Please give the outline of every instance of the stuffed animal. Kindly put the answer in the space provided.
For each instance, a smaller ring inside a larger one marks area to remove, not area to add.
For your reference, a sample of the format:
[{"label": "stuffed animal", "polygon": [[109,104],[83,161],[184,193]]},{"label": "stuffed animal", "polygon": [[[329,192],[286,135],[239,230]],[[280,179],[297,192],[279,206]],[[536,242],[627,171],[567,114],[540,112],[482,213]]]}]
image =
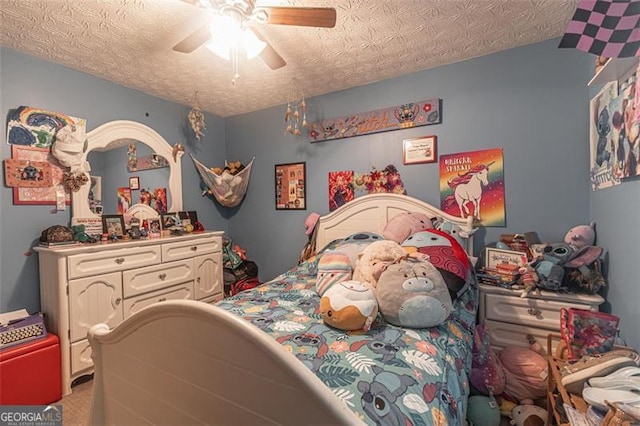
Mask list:
[{"label": "stuffed animal", "polygon": [[511,415],[512,419],[510,423],[516,426],[544,426],[548,417],[548,414],[546,410],[536,405],[516,405],[513,409]]},{"label": "stuffed animal", "polygon": [[356,262],[356,266],[353,273],[353,280],[360,281],[369,284],[372,288],[376,287],[378,279],[383,271],[390,265],[399,261],[403,258],[407,257],[408,253],[396,242],[388,240],[382,240],[373,242],[365,248],[359,256]]},{"label": "stuffed animal", "polygon": [[468,405],[466,417],[470,425],[471,426],[495,426],[500,424],[500,413],[498,404],[493,396],[473,395],[468,398]]},{"label": "stuffed animal", "polygon": [[369,330],[378,312],[378,304],[373,290],[369,286],[357,281],[349,280],[340,282],[330,287],[321,298],[320,303],[320,309],[322,317],[325,323],[337,329],[348,331],[360,331],[365,332]]},{"label": "stuffed animal", "polygon": [[435,229],[448,233],[450,235],[463,247],[465,246],[466,242],[465,240],[471,237],[479,228],[475,228],[471,230],[464,229],[458,225],[443,218],[439,218],[433,223]]},{"label": "stuffed animal", "polygon": [[470,375],[470,382],[474,390],[484,395],[498,395],[503,393],[506,385],[506,379],[504,370],[496,354],[490,345],[490,338],[489,331],[486,325],[478,324],[475,329],[472,352],[472,363]]},{"label": "stuffed animal", "polygon": [[335,249],[347,253],[351,261],[352,269],[356,269],[358,257],[365,249],[375,241],[383,241],[384,237],[376,233],[368,232],[358,232],[347,237],[338,243],[334,248]]},{"label": "stuffed animal", "polygon": [[562,289],[565,270],[561,265],[565,262],[575,253],[575,249],[571,245],[564,243],[548,244],[543,250],[543,257],[534,263],[534,267],[539,279],[538,286],[543,289],[557,291]]},{"label": "stuffed animal", "polygon": [[418,252],[428,255],[430,261],[440,272],[444,278],[450,293],[451,299],[454,300],[467,288],[467,284],[471,271],[471,264],[467,254],[464,249],[452,236],[445,232],[435,229],[431,229],[415,233],[404,241],[401,246],[409,253]]},{"label": "stuffed animal", "polygon": [[452,302],[447,287],[441,274],[430,262],[411,258],[407,258],[388,266],[380,275],[375,292],[381,314],[390,323],[398,326],[412,328],[423,328],[436,326],[444,322],[449,316],[453,309]]},{"label": "stuffed animal", "polygon": [[536,399],[546,396],[547,378],[549,373],[547,360],[543,355],[528,347],[520,346],[507,346],[500,351],[498,355],[501,365],[503,366],[506,378],[506,382],[504,394],[516,401],[522,401],[526,399]]},{"label": "stuffed animal", "polygon": [[520,297],[524,298],[532,291],[536,288],[539,281],[539,278],[534,267],[530,264],[527,264],[519,268],[518,272],[520,275],[518,279],[518,284],[522,286],[525,290],[521,293]]},{"label": "stuffed animal", "polygon": [[328,289],[337,283],[349,280],[352,278],[352,272],[350,260],[347,254],[338,250],[329,250],[323,254],[318,263],[318,270],[316,284],[316,291],[321,298]]},{"label": "stuffed animal", "polygon": [[572,246],[576,249],[579,249],[586,246],[590,246],[595,244],[596,235],[595,230],[595,223],[593,222],[589,225],[579,225],[572,228],[568,231],[564,238],[564,242]]},{"label": "stuffed animal", "polygon": [[426,214],[418,212],[404,212],[395,216],[388,221],[383,231],[383,235],[385,239],[393,241],[399,244],[416,232],[423,231],[423,230],[433,228],[431,220]]}]

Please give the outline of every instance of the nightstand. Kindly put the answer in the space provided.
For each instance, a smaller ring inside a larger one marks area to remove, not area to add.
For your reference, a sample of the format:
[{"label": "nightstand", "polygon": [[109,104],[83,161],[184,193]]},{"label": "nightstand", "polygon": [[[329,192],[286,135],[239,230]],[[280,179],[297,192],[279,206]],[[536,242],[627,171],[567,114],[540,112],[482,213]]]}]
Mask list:
[{"label": "nightstand", "polygon": [[564,307],[597,311],[604,300],[600,295],[572,294],[566,294],[542,290],[539,294],[531,293],[525,298],[520,297],[522,290],[512,290],[484,284],[479,284],[479,323],[484,324],[489,328],[492,348],[497,351],[511,345],[530,347],[526,335],[532,335],[544,347],[548,334],[560,334],[560,309]]}]

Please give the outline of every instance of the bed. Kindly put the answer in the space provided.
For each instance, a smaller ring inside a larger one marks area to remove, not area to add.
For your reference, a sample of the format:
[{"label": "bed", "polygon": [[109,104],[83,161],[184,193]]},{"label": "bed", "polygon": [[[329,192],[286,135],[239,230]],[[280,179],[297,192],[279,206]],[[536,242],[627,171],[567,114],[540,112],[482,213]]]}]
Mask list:
[{"label": "bed", "polygon": [[[169,301],[155,304],[141,311],[111,330],[104,323],[92,327],[89,334],[95,368],[90,424],[399,424],[403,425],[464,424],[468,396],[473,332],[476,318],[477,288],[474,280],[454,303],[454,311],[441,326],[424,329],[406,329],[389,324],[379,316],[368,333],[350,333],[326,327],[318,313],[319,297],[314,289],[318,258],[341,239],[358,232],[382,233],[386,223],[401,212],[421,212],[433,217],[443,218],[464,230],[472,231],[472,218],[464,219],[451,216],[417,199],[397,194],[375,194],[357,198],[319,220],[317,227],[317,256],[296,266],[265,284],[211,305],[195,301]],[[464,245],[468,255],[472,253],[473,242],[470,236]]]}]

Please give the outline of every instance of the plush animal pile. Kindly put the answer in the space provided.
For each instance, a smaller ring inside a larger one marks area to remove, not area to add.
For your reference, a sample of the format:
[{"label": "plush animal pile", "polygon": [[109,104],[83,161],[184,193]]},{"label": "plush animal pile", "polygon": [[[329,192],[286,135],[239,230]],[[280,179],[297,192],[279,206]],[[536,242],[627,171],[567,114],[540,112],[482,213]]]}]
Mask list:
[{"label": "plush animal pile", "polygon": [[451,234],[433,228],[429,217],[416,213],[401,213],[388,223],[382,235],[371,233],[356,233],[343,240],[331,250],[324,252],[318,260],[316,289],[321,298],[320,309],[325,323],[337,329],[354,332],[364,332],[368,330],[378,313],[390,324],[411,328],[423,328],[436,326],[446,321],[453,309],[453,303],[467,287],[473,275],[468,256],[458,241]]}]

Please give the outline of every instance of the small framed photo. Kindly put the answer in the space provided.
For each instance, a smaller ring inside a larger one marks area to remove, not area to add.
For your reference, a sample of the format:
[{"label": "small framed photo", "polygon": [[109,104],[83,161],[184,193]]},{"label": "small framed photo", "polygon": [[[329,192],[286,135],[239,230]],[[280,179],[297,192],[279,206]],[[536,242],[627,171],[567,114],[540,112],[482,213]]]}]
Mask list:
[{"label": "small framed photo", "polygon": [[432,135],[428,136],[407,139],[403,140],[403,164],[407,165],[414,164],[432,163],[437,161],[437,137]]},{"label": "small framed photo", "polygon": [[171,227],[176,226],[176,219],[178,216],[178,214],[173,212],[167,212],[169,213],[164,213],[160,215],[160,217],[162,225],[162,229],[165,230],[169,230]]},{"label": "small framed photo", "polygon": [[151,238],[156,237],[160,237],[162,234],[162,230],[161,221],[160,217],[154,217],[156,218],[151,218],[147,219],[148,232],[148,236]]},{"label": "small framed photo", "polygon": [[102,215],[102,223],[103,233],[108,234],[109,238],[114,238],[122,239],[125,231],[125,224],[123,215]]},{"label": "small framed photo", "polygon": [[523,252],[499,249],[495,248],[487,247],[485,257],[485,266],[486,268],[495,270],[500,269],[507,265],[520,267],[528,263],[527,254]]},{"label": "small framed photo", "polygon": [[139,177],[135,176],[133,177],[129,177],[129,189],[132,190],[139,190],[140,188],[140,182]]},{"label": "small framed photo", "polygon": [[275,189],[276,210],[306,210],[306,162],[299,163],[279,164],[275,165]]}]

